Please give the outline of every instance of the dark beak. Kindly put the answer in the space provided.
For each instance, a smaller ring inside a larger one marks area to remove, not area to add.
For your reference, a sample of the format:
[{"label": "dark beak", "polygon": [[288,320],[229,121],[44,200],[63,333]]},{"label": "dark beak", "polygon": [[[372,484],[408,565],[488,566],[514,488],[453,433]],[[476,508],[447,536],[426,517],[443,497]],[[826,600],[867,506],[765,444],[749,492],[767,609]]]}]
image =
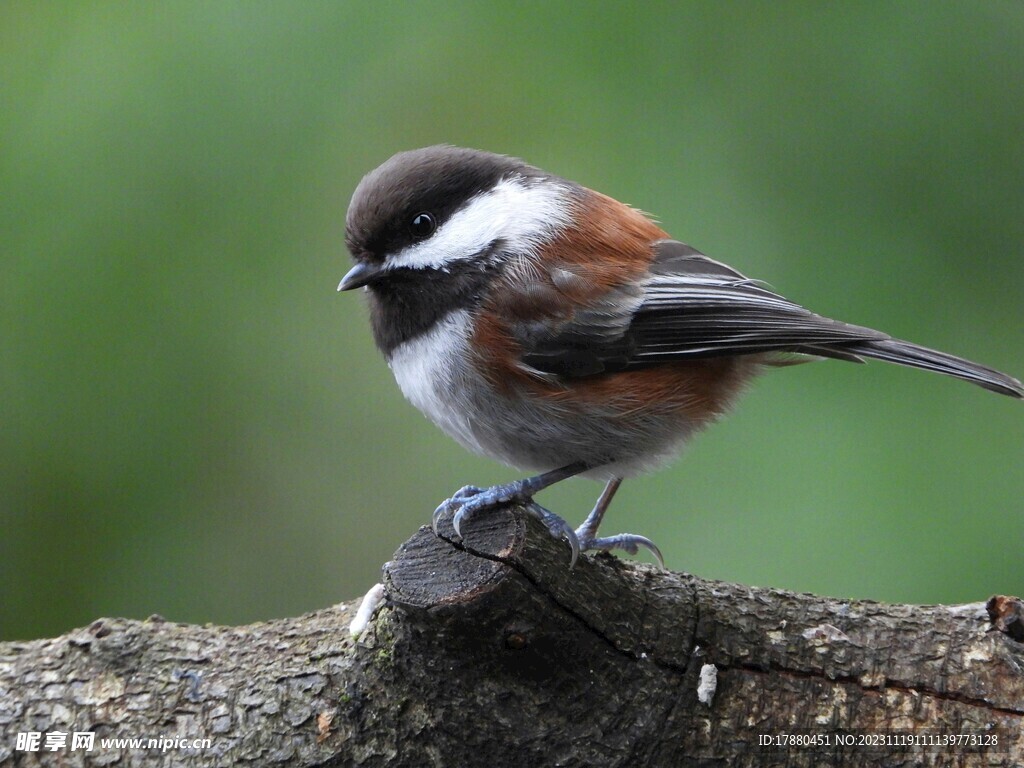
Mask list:
[{"label": "dark beak", "polygon": [[370,262],[362,261],[356,264],[343,278],[338,286],[338,291],[345,291],[365,286],[371,283],[382,274],[383,270],[381,265]]}]

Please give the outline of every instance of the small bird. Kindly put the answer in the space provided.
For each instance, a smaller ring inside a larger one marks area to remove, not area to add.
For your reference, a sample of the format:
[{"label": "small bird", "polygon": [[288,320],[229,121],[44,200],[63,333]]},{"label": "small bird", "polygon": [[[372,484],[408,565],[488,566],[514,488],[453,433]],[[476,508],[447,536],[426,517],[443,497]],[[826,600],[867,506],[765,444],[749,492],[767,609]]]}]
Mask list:
[{"label": "small bird", "polygon": [[[366,289],[373,335],[406,398],[465,448],[537,475],[489,488],[465,486],[435,509],[432,525],[450,513],[457,536],[468,515],[516,502],[571,545],[571,568],[581,552],[648,549],[663,566],[663,555],[650,539],[636,534],[597,535],[604,515],[623,479],[655,468],[675,456],[696,432],[726,413],[753,376],[769,367],[822,358],[859,362],[871,358],[950,375],[1014,398],[1024,398],[1020,381],[977,363],[812,313],[730,267],[674,239],[641,212],[600,193],[507,156],[444,145],[398,153],[364,177],[355,190],[346,217],[346,243],[355,263],[337,290]],[[575,475],[607,482],[591,513],[577,529],[534,501],[535,493]]]}]

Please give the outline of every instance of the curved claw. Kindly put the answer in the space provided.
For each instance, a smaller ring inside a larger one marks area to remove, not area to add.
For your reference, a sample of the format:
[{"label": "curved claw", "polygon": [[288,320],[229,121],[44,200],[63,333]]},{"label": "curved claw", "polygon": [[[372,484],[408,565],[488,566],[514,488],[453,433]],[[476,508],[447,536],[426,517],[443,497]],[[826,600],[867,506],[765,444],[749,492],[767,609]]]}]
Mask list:
[{"label": "curved claw", "polygon": [[445,513],[449,511],[449,506],[451,502],[451,498],[441,503],[434,511],[432,517],[432,529],[435,536],[438,536],[438,523]]},{"label": "curved claw", "polygon": [[637,554],[637,545],[644,547],[654,556],[659,566],[662,570],[666,570],[664,558],[659,548],[655,543],[646,537],[637,535],[635,541],[631,554]]},{"label": "curved claw", "polygon": [[462,537],[461,530],[461,523],[467,516],[467,508],[464,506],[460,506],[452,517],[452,525],[457,536],[460,538]]},{"label": "curved claw", "polygon": [[462,487],[448,499],[441,503],[435,510],[432,517],[432,529],[435,535],[438,535],[438,523],[445,514],[453,513],[452,524],[457,536],[461,537],[461,524],[469,516],[493,503],[491,499],[483,498],[479,502],[473,503],[475,499],[485,494],[487,490],[476,486],[468,485]]},{"label": "curved claw", "polygon": [[552,536],[557,539],[564,539],[569,545],[571,550],[570,571],[574,568],[581,551],[580,541],[575,530],[564,519],[535,502],[532,501],[524,506],[527,512],[545,525]]},{"label": "curved claw", "polygon": [[665,569],[664,558],[659,548],[648,538],[640,535],[632,534],[620,534],[609,537],[595,538],[583,541],[582,546],[583,551],[598,550],[602,551],[621,550],[633,555],[638,554],[640,546],[646,549],[655,557],[660,568]]},{"label": "curved claw", "polygon": [[570,533],[563,536],[569,544],[571,549],[571,555],[569,569],[572,572],[581,552],[580,544],[578,538],[575,534],[575,530]]}]

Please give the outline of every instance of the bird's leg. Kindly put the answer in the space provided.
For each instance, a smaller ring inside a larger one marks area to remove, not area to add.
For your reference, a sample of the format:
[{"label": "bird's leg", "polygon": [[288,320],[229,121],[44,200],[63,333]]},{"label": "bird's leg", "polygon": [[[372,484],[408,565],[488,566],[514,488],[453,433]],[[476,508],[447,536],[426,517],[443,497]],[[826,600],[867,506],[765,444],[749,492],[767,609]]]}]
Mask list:
[{"label": "bird's leg", "polygon": [[438,523],[445,514],[452,514],[452,524],[457,535],[461,536],[461,524],[467,517],[480,511],[513,503],[522,505],[527,512],[542,522],[555,538],[565,538],[572,550],[572,564],[574,565],[580,551],[577,535],[573,528],[561,518],[533,501],[533,496],[553,484],[586,471],[589,467],[580,461],[558,469],[520,480],[487,488],[466,485],[435,509],[432,519],[432,526],[436,535]]},{"label": "bird's leg", "polygon": [[598,538],[597,533],[607,508],[622,482],[622,478],[613,478],[606,485],[590,514],[575,532],[581,551],[599,550],[604,551],[619,549],[635,555],[642,546],[652,553],[662,568],[664,568],[664,560],[659,548],[648,538],[634,534],[619,534],[614,536]]},{"label": "bird's leg", "polygon": [[607,483],[594,507],[586,519],[576,531],[581,540],[593,541],[606,511],[622,482],[622,478],[614,478]]}]

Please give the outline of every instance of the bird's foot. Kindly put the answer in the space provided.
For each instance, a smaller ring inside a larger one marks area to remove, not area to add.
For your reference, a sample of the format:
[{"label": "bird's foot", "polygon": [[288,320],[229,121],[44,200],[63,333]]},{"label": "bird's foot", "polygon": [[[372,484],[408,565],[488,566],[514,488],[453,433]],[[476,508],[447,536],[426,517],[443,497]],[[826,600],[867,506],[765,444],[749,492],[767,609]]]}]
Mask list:
[{"label": "bird's foot", "polygon": [[469,485],[463,487],[450,498],[441,503],[435,510],[432,517],[432,526],[436,535],[439,521],[444,516],[450,514],[452,518],[452,524],[456,534],[461,537],[461,524],[466,518],[480,511],[514,503],[523,504],[532,503],[532,489],[527,487],[527,481],[517,481],[485,488]]},{"label": "bird's foot", "polygon": [[641,547],[648,550],[655,558],[661,568],[665,569],[664,558],[659,548],[649,538],[639,535],[625,533],[607,537],[594,537],[590,531],[586,530],[586,526],[582,526],[575,531],[581,551],[606,551],[621,550],[635,556]]},{"label": "bird's foot", "polygon": [[465,519],[478,512],[517,503],[531,516],[540,521],[555,539],[564,539],[571,548],[570,570],[574,567],[581,552],[594,550],[601,551],[621,550],[636,555],[641,547],[651,552],[663,569],[664,559],[658,547],[648,538],[634,534],[621,534],[609,537],[597,537],[597,531],[606,510],[621,483],[621,477],[609,481],[594,508],[581,526],[575,530],[562,518],[534,501],[534,495],[555,483],[586,470],[588,465],[576,463],[532,477],[486,488],[466,485],[436,508],[432,517],[432,527],[436,536],[441,518],[450,514],[456,535],[461,538],[461,525]]},{"label": "bird's foot", "polygon": [[452,514],[452,525],[457,536],[461,537],[461,525],[468,517],[481,511],[510,504],[519,504],[531,516],[542,522],[554,538],[566,540],[571,550],[570,569],[574,566],[581,550],[576,532],[571,525],[557,515],[534,501],[533,494],[539,491],[534,477],[486,488],[466,485],[436,508],[432,517],[432,527],[436,536],[440,519],[448,514]]}]

